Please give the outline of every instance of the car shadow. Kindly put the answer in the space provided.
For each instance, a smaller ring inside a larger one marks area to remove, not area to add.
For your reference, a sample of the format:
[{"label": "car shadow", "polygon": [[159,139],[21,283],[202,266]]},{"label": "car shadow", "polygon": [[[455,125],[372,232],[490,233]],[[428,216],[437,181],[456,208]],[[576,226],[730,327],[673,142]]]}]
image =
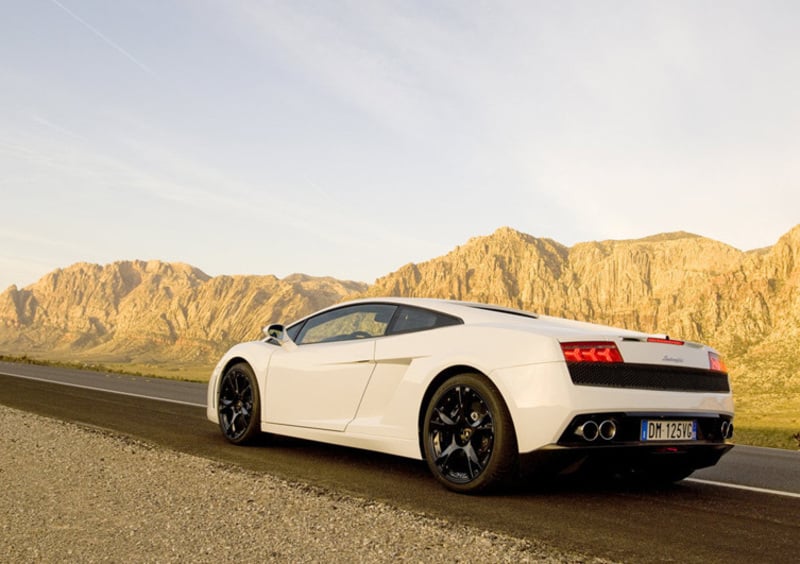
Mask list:
[{"label": "car shadow", "polygon": [[[250,462],[243,464],[251,469],[271,473],[276,460],[288,460],[290,468],[297,469],[291,474],[295,478],[313,483],[316,476],[323,474],[330,475],[354,476],[357,481],[389,481],[409,487],[447,491],[431,476],[426,462],[366,450],[271,434],[261,434],[245,447],[231,445],[216,431],[212,440],[216,447],[224,449],[214,458],[227,459],[226,454],[236,455],[229,460],[234,463]],[[521,475],[509,486],[480,497],[529,497],[542,499],[554,497],[597,496],[626,494],[662,496],[683,495],[696,489],[683,482],[653,482],[639,477],[616,474],[580,473],[563,476],[529,473]],[[280,475],[287,477],[284,470]]]}]

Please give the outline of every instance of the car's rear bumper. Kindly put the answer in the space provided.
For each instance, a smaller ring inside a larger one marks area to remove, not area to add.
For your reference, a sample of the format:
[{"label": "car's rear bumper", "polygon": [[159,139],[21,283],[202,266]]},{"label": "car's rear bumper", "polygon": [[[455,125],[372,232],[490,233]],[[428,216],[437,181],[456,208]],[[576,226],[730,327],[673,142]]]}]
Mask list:
[{"label": "car's rear bumper", "polygon": [[645,476],[662,477],[669,478],[673,476],[681,477],[697,469],[715,465],[723,455],[733,447],[733,443],[676,443],[674,444],[659,444],[571,446],[549,445],[535,451],[520,455],[520,468],[524,475],[566,475],[581,472],[601,472],[605,475],[616,473],[624,474],[635,473]]}]

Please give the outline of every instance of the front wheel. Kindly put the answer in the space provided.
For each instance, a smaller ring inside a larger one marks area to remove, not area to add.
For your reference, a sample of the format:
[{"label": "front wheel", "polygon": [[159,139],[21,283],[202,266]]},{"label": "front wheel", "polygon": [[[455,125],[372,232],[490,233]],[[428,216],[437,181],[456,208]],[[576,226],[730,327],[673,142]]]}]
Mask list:
[{"label": "front wheel", "polygon": [[506,484],[516,473],[518,455],[516,437],[509,412],[497,388],[485,378],[475,374],[462,374],[450,378],[441,384],[434,393],[427,407],[423,427],[423,443],[426,461],[431,471],[438,481],[451,490],[462,493],[486,492]]},{"label": "front wheel", "polygon": [[257,382],[252,369],[249,364],[241,362],[231,366],[224,374],[219,388],[218,403],[218,416],[220,428],[225,438],[230,442],[236,444],[244,444],[250,442],[260,431],[260,402]]}]

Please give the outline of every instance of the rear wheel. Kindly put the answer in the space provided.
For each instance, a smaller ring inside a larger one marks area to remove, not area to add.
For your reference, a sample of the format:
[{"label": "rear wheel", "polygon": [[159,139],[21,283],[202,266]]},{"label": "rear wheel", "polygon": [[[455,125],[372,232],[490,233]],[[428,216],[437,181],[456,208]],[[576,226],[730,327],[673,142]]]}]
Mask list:
[{"label": "rear wheel", "polygon": [[256,378],[249,364],[241,362],[231,366],[224,374],[219,388],[218,405],[218,413],[219,425],[225,438],[230,442],[236,444],[244,444],[250,442],[260,431],[260,402]]},{"label": "rear wheel", "polygon": [[507,408],[497,388],[485,378],[475,374],[462,374],[450,378],[441,384],[434,393],[427,407],[423,427],[423,442],[426,461],[433,475],[449,489],[462,493],[476,493],[492,490],[508,483],[516,472],[518,454],[514,428]]}]

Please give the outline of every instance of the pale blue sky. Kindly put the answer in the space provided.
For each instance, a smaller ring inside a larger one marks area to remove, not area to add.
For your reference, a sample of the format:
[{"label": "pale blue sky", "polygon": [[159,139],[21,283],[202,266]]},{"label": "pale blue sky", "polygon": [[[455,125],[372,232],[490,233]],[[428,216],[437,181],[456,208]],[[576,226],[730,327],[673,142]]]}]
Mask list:
[{"label": "pale blue sky", "polygon": [[235,1],[165,0],[0,0],[0,291],[13,283],[24,287],[53,269],[81,261],[103,264],[124,259],[156,259],[187,262],[213,275],[309,273],[370,282],[404,264],[440,256],[468,239],[505,226],[570,245],[588,240],[633,238],[685,229],[745,250],[770,245],[800,221],[800,7],[795,1],[577,2]]}]

